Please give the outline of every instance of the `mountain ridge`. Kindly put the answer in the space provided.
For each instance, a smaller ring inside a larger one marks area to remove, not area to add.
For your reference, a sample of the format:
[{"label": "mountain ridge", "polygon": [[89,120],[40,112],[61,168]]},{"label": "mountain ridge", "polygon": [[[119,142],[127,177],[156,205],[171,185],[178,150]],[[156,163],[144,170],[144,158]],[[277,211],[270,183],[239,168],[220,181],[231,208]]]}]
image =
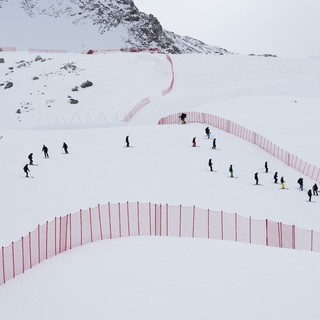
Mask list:
[{"label": "mountain ridge", "polygon": [[[216,46],[211,46],[199,40],[186,36],[181,36],[162,28],[161,24],[155,16],[141,12],[136,6],[132,0],[49,0],[45,2],[37,0],[23,0],[15,2],[6,0],[0,0],[0,27],[5,28],[11,25],[9,29],[16,28],[19,24],[23,24],[23,30],[28,33],[28,37],[33,38],[37,37],[39,42],[33,40],[34,46],[40,47],[43,41],[39,28],[50,37],[51,41],[59,44],[60,29],[69,40],[77,43],[77,52],[82,45],[82,49],[152,49],[157,48],[160,52],[177,54],[188,53],[204,53],[225,54],[230,52]],[[12,16],[19,12],[20,17],[19,22],[12,26]],[[11,41],[20,42],[19,37],[15,33],[11,33]],[[11,42],[6,44],[11,46],[16,44]],[[76,29],[70,33],[70,28]],[[61,25],[57,28],[57,22]],[[66,46],[67,51],[71,49]],[[91,40],[96,37],[96,41]]]}]

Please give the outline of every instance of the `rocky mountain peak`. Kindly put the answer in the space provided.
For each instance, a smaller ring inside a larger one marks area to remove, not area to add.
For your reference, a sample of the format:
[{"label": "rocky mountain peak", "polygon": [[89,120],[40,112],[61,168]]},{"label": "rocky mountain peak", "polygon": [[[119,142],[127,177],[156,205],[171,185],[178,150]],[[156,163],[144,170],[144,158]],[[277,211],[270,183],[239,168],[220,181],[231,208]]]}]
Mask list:
[{"label": "rocky mountain peak", "polygon": [[0,0],[0,21],[1,19],[1,10],[5,14],[6,7],[12,2],[18,3],[19,7],[30,20],[46,16],[48,22],[47,26],[40,25],[39,28],[48,28],[52,19],[60,20],[67,24],[75,26],[85,26],[100,36],[100,40],[108,42],[108,46],[112,46],[112,42],[106,39],[111,34],[119,40],[117,44],[112,49],[120,45],[124,49],[128,49],[132,48],[139,49],[158,48],[160,52],[183,53],[210,53],[223,54],[228,52],[224,49],[207,45],[201,41],[188,37],[181,36],[163,29],[158,19],[151,14],[145,14],[138,9],[132,0],[25,0]]}]

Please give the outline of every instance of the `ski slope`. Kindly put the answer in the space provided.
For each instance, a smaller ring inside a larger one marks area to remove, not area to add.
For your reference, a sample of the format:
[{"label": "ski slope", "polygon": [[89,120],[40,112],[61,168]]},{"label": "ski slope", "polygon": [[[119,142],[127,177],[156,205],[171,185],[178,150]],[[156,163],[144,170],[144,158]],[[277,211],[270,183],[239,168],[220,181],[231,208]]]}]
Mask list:
[{"label": "ski slope", "polygon": [[[73,54],[43,55],[46,61],[30,63],[29,67],[17,68],[16,61],[33,61],[36,55],[21,52],[1,54],[7,62],[0,64],[0,82],[13,81],[14,87],[5,90],[1,86],[0,135],[1,179],[0,244],[7,245],[46,221],[58,216],[108,202],[136,201],[191,205],[292,224],[305,228],[319,230],[319,200],[308,204],[306,192],[299,192],[297,182],[300,174],[253,145],[212,127],[211,131],[217,140],[218,150],[212,150],[212,141],[204,137],[205,126],[199,124],[167,126],[155,125],[162,116],[182,111],[203,111],[227,118],[258,132],[287,150],[319,166],[319,153],[311,139],[316,136],[320,113],[317,109],[320,61],[316,59],[294,60],[257,57],[196,55],[174,56],[175,84],[173,91],[164,98],[160,93],[171,83],[171,69],[164,55],[138,54],[116,54],[85,56]],[[320,260],[317,254],[206,240],[130,238],[97,243],[73,250],[43,263],[0,288],[0,314],[7,319],[26,318],[89,318],[102,319],[109,314],[112,318],[155,319],[197,318],[242,319],[318,319],[320,314],[314,297],[317,292],[317,270]],[[120,121],[138,101],[147,96],[152,100],[128,124]],[[32,151],[36,166],[30,166],[32,179],[25,179],[22,169]],[[287,191],[272,182],[275,170],[286,179]],[[87,80],[94,82],[92,87],[73,92],[71,88]],[[14,113],[21,103],[30,103],[32,110],[22,109],[21,115]],[[76,73],[60,68],[71,61],[77,66]],[[50,158],[44,159],[41,149],[43,144],[48,145]],[[262,186],[254,186],[253,174],[258,171]],[[69,146],[70,155],[61,154],[64,140]],[[236,179],[230,179],[228,169],[231,163],[234,167]],[[78,105],[68,104],[68,95],[80,100]],[[315,182],[305,177],[305,189],[310,188]],[[125,138],[128,134],[133,148],[125,148]],[[208,159],[213,159],[214,173],[209,172]],[[197,148],[190,147],[193,136],[197,138]],[[264,173],[264,161],[268,161],[270,173]],[[6,75],[9,66],[15,66],[13,73]],[[40,80],[31,80],[38,75]]]}]

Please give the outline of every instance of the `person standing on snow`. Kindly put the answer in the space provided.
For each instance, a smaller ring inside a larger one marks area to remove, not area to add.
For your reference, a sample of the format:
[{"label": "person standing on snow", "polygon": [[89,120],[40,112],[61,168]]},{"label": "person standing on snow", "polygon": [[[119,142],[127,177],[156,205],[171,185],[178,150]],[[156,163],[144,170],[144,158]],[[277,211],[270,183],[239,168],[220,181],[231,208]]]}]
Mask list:
[{"label": "person standing on snow", "polygon": [[180,113],[182,114],[178,117],[181,119],[181,123],[184,124],[186,124],[185,120],[187,116],[185,113]]},{"label": "person standing on snow", "polygon": [[318,188],[317,183],[315,183],[312,188],[313,192],[314,197],[315,196],[318,196]]},{"label": "person standing on snow", "polygon": [[126,141],[126,147],[130,147],[129,140],[129,136],[126,136],[125,143]]},{"label": "person standing on snow", "polygon": [[212,149],[216,149],[216,138],[213,139],[213,144]]},{"label": "person standing on snow", "polygon": [[283,176],[282,176],[280,180],[281,185],[281,189],[285,189],[285,182]]},{"label": "person standing on snow", "polygon": [[257,185],[259,184],[258,173],[257,171],[254,175],[254,178],[256,182],[256,186]]},{"label": "person standing on snow", "polygon": [[274,177],[274,183],[277,184],[278,182],[278,172],[275,172]]},{"label": "person standing on snow", "polygon": [[210,135],[211,133],[209,127],[206,127],[205,130],[206,136],[207,134],[208,139],[210,139]]},{"label": "person standing on snow", "polygon": [[64,142],[63,141],[63,146],[62,147],[64,150],[65,154],[68,154],[68,145]]},{"label": "person standing on snow", "polygon": [[30,171],[28,167],[28,164],[26,164],[23,168],[24,172],[26,173],[26,177],[30,177],[28,175],[28,171],[29,173]]},{"label": "person standing on snow", "polygon": [[42,150],[44,153],[45,158],[49,158],[48,151],[48,149],[44,144]]},{"label": "person standing on snow", "polygon": [[194,137],[192,141],[192,147],[196,147],[196,137]]},{"label": "person standing on snow", "polygon": [[212,159],[209,159],[208,165],[209,165],[211,173],[213,170],[212,163]]},{"label": "person standing on snow", "polygon": [[33,165],[33,153],[30,153],[28,157],[29,161],[29,165]]},{"label": "person standing on snow", "polygon": [[310,188],[307,193],[309,197],[309,202],[311,202],[312,194],[312,192]]},{"label": "person standing on snow", "polygon": [[303,191],[303,178],[300,177],[297,181],[297,182],[299,185],[300,192],[301,191]]},{"label": "person standing on snow", "polygon": [[233,174],[233,165],[230,165],[229,167],[230,177],[233,178],[234,177]]},{"label": "person standing on snow", "polygon": [[268,163],[266,160],[265,165],[265,173],[268,173]]}]

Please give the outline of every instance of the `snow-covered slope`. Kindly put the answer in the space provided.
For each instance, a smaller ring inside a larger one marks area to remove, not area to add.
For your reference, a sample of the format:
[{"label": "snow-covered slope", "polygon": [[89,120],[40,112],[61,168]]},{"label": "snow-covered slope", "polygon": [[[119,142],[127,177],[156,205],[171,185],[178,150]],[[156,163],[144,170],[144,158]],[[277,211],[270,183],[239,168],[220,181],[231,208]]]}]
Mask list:
[{"label": "snow-covered slope", "polygon": [[19,50],[33,48],[62,49],[78,52],[82,50],[95,49],[125,49],[136,48],[140,49],[157,48],[162,52],[181,53],[209,53],[224,54],[228,52],[224,49],[208,45],[198,40],[188,37],[176,35],[163,29],[156,17],[140,12],[132,0],[49,0],[45,1],[33,0],[13,0],[0,2],[0,29],[9,31],[2,34],[0,46],[16,46]]},{"label": "snow-covered slope", "polygon": [[[319,230],[319,200],[308,204],[306,193],[297,191],[298,173],[256,147],[212,127],[219,150],[211,150],[212,141],[204,137],[204,125],[156,126],[158,119],[172,113],[191,110],[204,111],[226,117],[261,133],[286,149],[318,165],[319,153],[314,143],[306,143],[310,137],[316,137],[319,121],[319,76],[320,61],[316,59],[294,60],[259,57],[195,55],[174,56],[175,82],[173,91],[164,98],[160,93],[171,83],[171,68],[164,55],[140,53],[136,54],[78,55],[42,55],[45,60],[34,61],[37,54],[21,53],[0,53],[5,62],[0,64],[0,83],[13,82],[13,87],[6,89],[0,85],[0,177],[1,202],[0,207],[0,244],[4,246],[20,237],[40,224],[55,217],[107,202],[138,201],[191,205],[293,224],[299,227]],[[142,239],[105,241],[67,252],[40,265],[0,287],[0,316],[7,319],[22,317],[40,319],[70,318],[87,319],[89,313],[97,319],[104,319],[107,314],[114,319],[149,319],[154,311],[159,318],[177,319],[212,318],[218,315],[222,319],[250,319],[302,319],[318,319],[320,314],[316,297],[319,254],[202,240]],[[129,124],[120,120],[136,103],[146,96],[152,101],[138,113]],[[34,153],[35,166],[30,166],[32,179],[25,179],[22,169],[30,152]],[[275,170],[284,176],[289,189],[281,190],[273,183],[272,174]],[[86,80],[94,82],[92,87],[71,91]],[[50,159],[44,159],[41,150],[43,143],[49,147]],[[228,166],[233,163],[237,179],[229,179]],[[259,172],[261,186],[254,186],[253,172]],[[62,144],[68,142],[70,155],[62,154]],[[210,157],[217,172],[210,173],[207,165]],[[128,134],[133,148],[123,148]],[[198,148],[191,148],[192,137],[197,137]],[[305,178],[305,188],[310,188],[315,182]],[[263,167],[266,160],[272,173],[264,173]],[[68,95],[80,101],[77,105],[70,104]]]}]

